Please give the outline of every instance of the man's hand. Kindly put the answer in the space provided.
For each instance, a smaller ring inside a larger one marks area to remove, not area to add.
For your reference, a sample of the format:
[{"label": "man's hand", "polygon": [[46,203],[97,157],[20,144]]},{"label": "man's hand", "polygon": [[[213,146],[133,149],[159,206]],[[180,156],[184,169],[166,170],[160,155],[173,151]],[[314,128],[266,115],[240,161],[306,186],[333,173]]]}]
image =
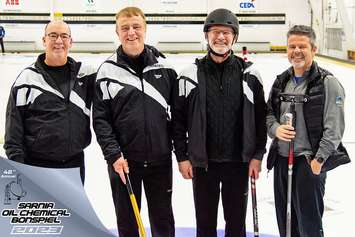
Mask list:
[{"label": "man's hand", "polygon": [[276,137],[281,140],[289,142],[293,139],[295,138],[296,132],[294,131],[294,127],[289,125],[280,125],[276,130]]},{"label": "man's hand", "polygon": [[126,184],[125,174],[123,173],[129,173],[129,169],[127,160],[125,159],[124,159],[123,155],[113,163],[113,167],[114,169],[119,175],[123,183]]},{"label": "man's hand", "polygon": [[188,179],[192,179],[193,177],[193,172],[191,162],[188,160],[184,160],[186,161],[178,162],[179,170],[183,177],[183,178]]},{"label": "man's hand", "polygon": [[312,159],[310,162],[310,164],[313,174],[318,175],[320,174],[323,163],[319,163],[316,159]]},{"label": "man's hand", "polygon": [[256,180],[257,179],[259,178],[259,173],[261,170],[261,161],[256,159],[252,159],[249,163],[249,177],[252,177],[253,173]]}]

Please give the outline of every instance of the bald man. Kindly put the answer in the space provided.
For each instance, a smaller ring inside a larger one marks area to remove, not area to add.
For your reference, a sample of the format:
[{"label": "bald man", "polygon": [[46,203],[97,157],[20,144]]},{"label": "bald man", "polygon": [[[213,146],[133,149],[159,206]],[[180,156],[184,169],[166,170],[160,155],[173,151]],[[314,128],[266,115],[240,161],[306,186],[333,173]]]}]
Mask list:
[{"label": "bald man", "polygon": [[42,39],[46,51],[38,56],[37,61],[22,71],[13,84],[7,106],[5,140],[4,148],[9,159],[30,165],[53,168],[72,168],[79,167],[82,182],[84,183],[85,174],[83,149],[88,146],[91,140],[90,123],[90,111],[93,94],[93,86],[96,75],[94,68],[83,65],[68,56],[69,50],[73,44],[70,28],[64,21],[52,21],[47,24]]}]

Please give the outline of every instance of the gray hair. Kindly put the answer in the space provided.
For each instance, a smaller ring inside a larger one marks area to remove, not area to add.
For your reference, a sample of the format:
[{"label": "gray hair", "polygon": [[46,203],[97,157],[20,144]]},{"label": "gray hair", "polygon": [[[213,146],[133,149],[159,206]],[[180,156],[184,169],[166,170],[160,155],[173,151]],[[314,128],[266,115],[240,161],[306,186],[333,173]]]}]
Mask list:
[{"label": "gray hair", "polygon": [[310,41],[312,48],[315,47],[316,40],[316,36],[315,32],[310,26],[302,25],[294,25],[294,26],[290,28],[287,34],[287,39],[292,35],[299,35],[308,37],[310,40]]}]

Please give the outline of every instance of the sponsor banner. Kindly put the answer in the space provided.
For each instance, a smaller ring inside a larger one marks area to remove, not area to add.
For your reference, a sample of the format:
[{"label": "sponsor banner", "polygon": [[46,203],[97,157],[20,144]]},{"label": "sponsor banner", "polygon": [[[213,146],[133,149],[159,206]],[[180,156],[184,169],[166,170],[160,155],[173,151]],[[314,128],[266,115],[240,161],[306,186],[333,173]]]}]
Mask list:
[{"label": "sponsor banner", "polygon": [[21,12],[23,7],[22,0],[1,0],[1,6],[3,10],[3,11],[12,12]]},{"label": "sponsor banner", "polygon": [[257,5],[256,0],[241,0],[237,1],[238,12],[245,13],[255,13],[257,10]]},{"label": "sponsor banner", "polygon": [[177,11],[177,9],[179,2],[178,0],[161,0],[160,3],[160,7],[158,8],[162,10],[160,11],[163,13],[176,13]]},{"label": "sponsor banner", "polygon": [[86,13],[95,13],[100,12],[100,8],[99,10],[100,4],[100,0],[82,0],[84,3],[84,8]]},{"label": "sponsor banner", "polygon": [[0,157],[0,237],[21,236],[31,237],[40,236],[85,237],[110,237],[114,236],[105,228],[96,215],[86,195],[82,185],[79,173],[79,168],[67,169],[53,169],[30,166],[19,163]]},{"label": "sponsor banner", "polygon": [[[207,14],[154,14],[146,14],[147,24],[171,25],[177,25],[196,24],[203,25]],[[115,14],[84,13],[63,13],[63,20],[71,24],[115,24]],[[237,15],[240,25],[249,25],[254,24],[258,25],[269,24],[285,24],[286,20],[286,13],[258,13],[254,14],[248,13],[237,13]],[[21,23],[28,24],[46,24],[50,18],[49,14],[45,13],[0,13],[0,23],[6,23],[17,24]]]}]

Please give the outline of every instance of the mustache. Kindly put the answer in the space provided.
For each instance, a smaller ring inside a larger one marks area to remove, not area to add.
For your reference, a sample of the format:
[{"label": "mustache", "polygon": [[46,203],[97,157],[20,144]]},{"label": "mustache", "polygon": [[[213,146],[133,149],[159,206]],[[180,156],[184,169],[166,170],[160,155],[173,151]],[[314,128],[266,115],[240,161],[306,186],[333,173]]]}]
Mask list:
[{"label": "mustache", "polygon": [[225,41],[220,39],[216,39],[215,41],[214,39],[214,43],[220,43],[227,44],[227,42],[225,42]]},{"label": "mustache", "polygon": [[229,45],[227,43],[223,42],[214,42],[214,44]]}]

